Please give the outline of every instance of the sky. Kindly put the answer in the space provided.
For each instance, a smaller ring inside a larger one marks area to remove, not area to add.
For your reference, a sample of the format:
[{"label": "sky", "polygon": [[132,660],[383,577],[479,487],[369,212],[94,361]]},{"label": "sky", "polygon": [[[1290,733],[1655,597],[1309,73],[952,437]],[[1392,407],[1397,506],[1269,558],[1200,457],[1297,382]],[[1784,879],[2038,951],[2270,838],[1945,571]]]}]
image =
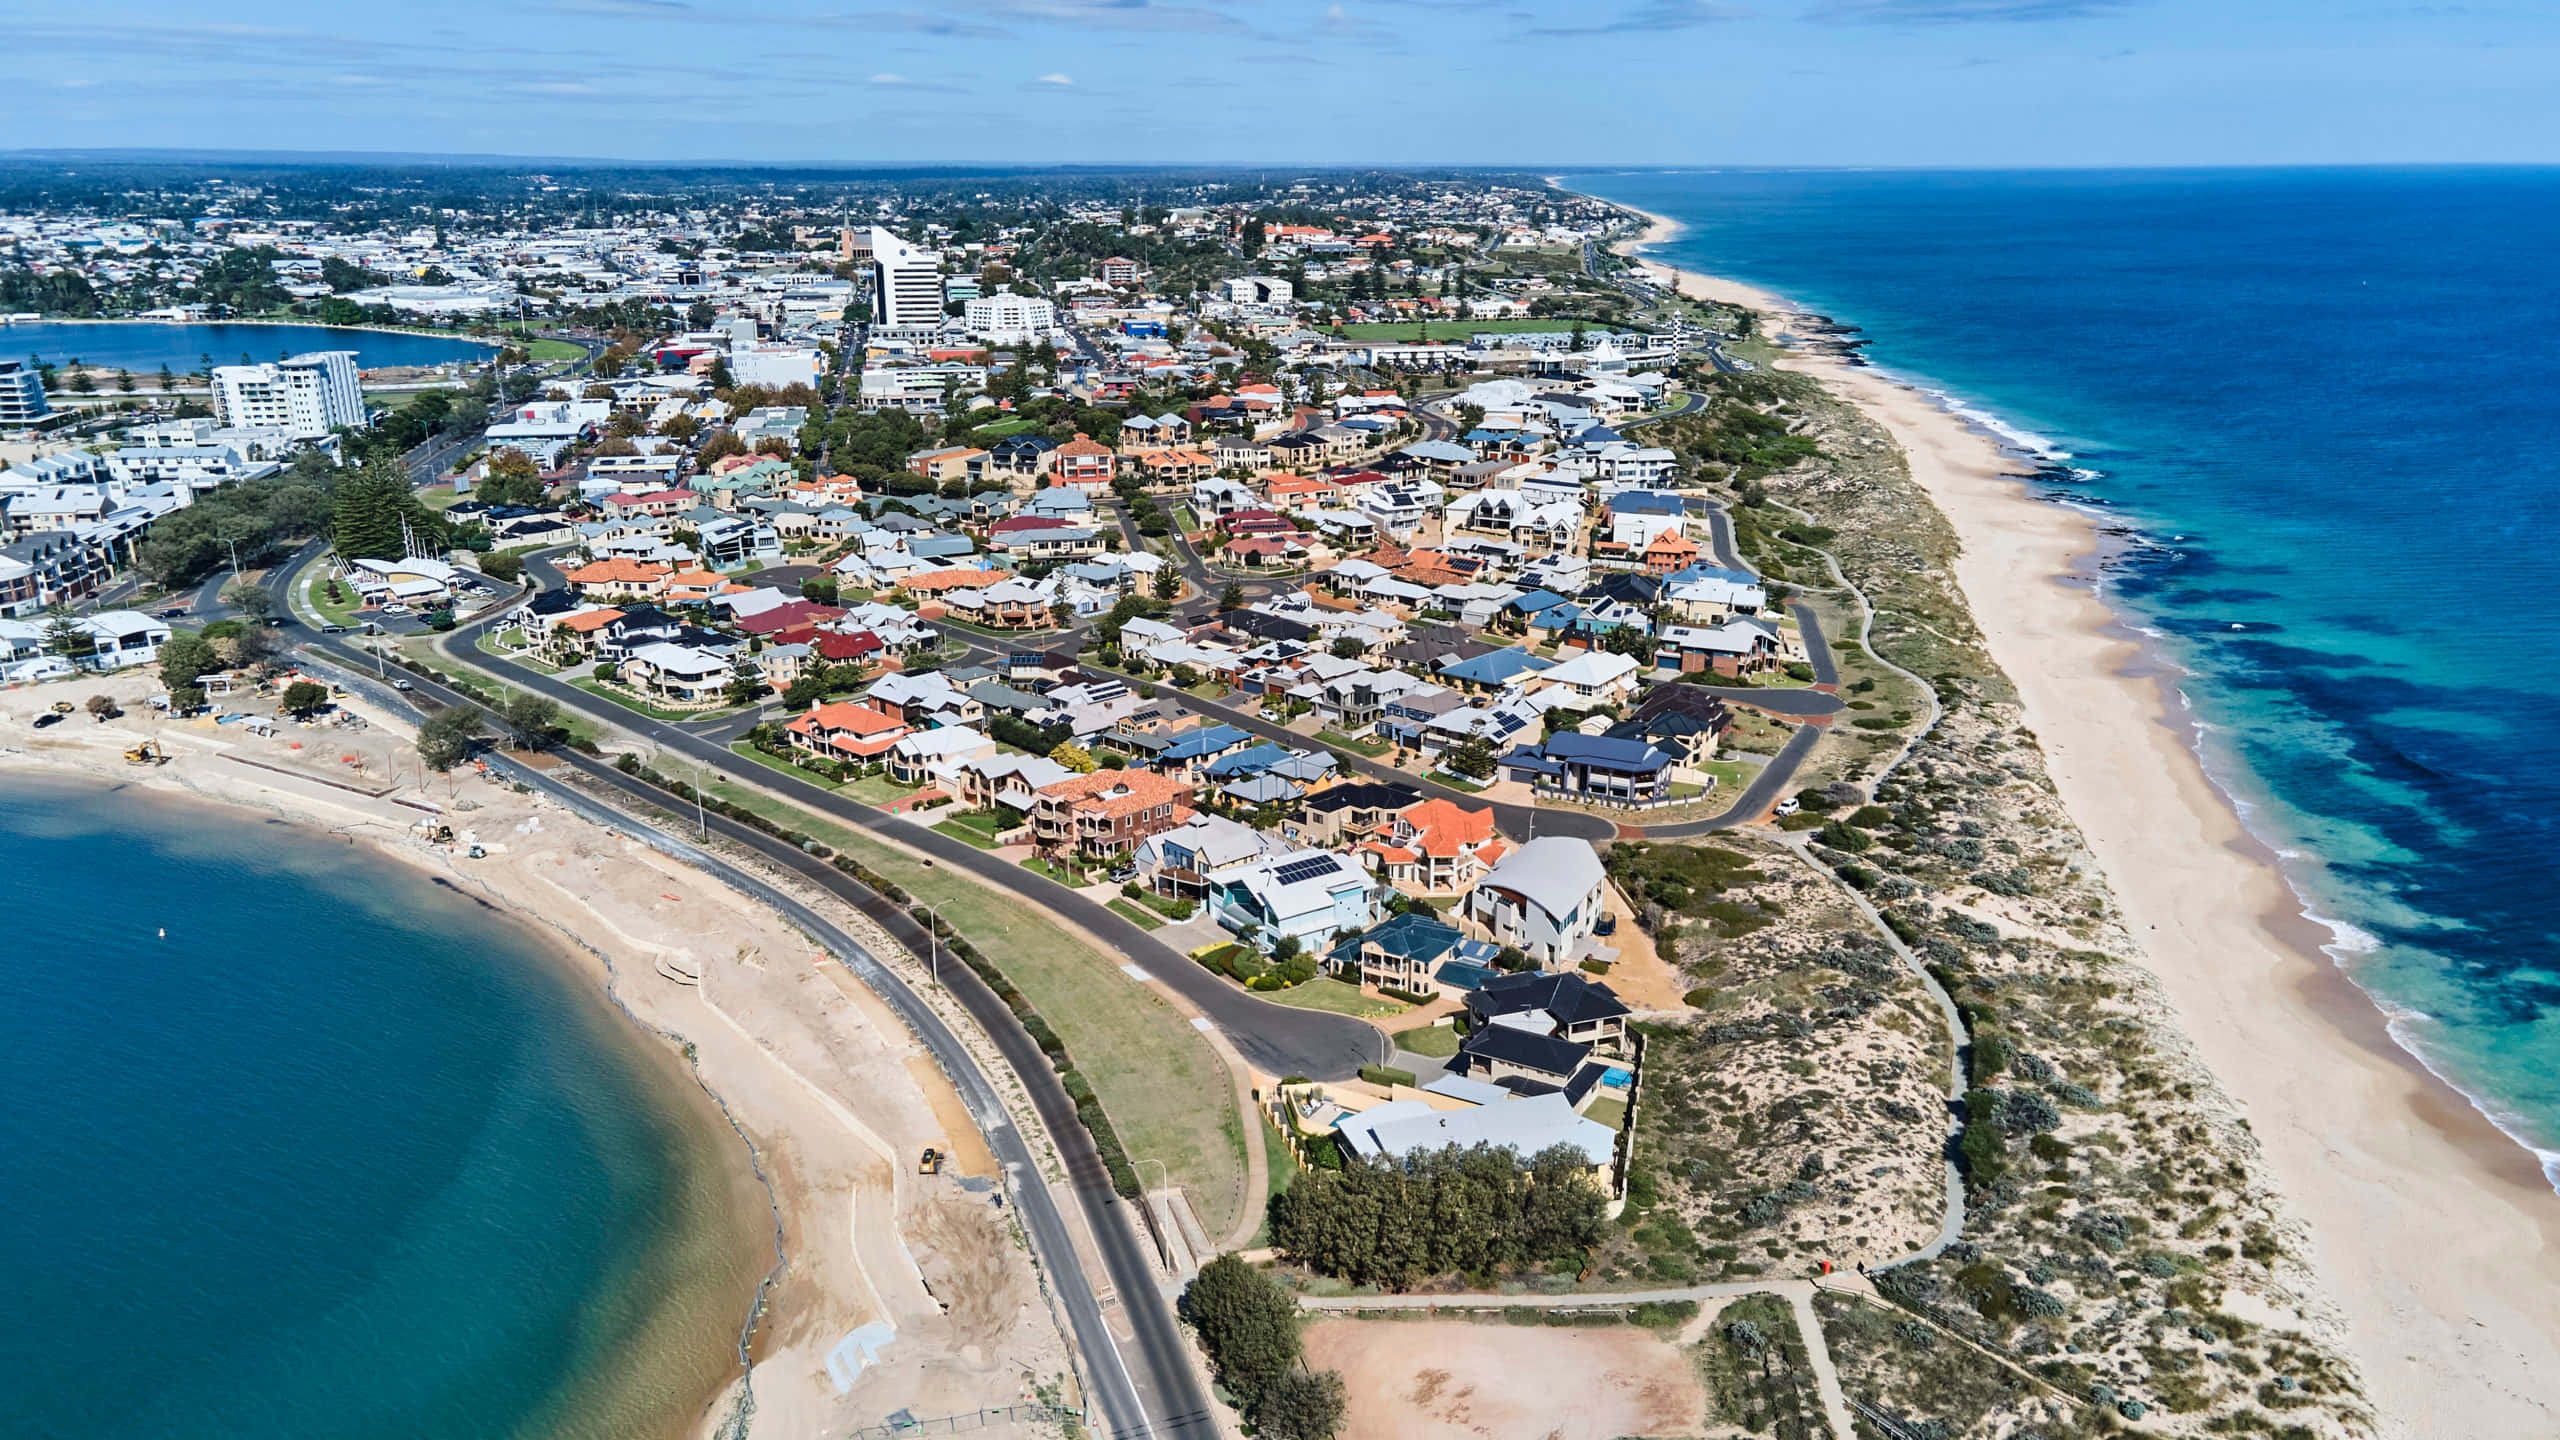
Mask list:
[{"label": "sky", "polygon": [[136,0],[101,7],[0,0],[0,148],[168,147],[801,162],[1465,164],[1564,169],[1609,165],[2069,166],[2560,161],[2560,2],[2406,3],[2375,0],[1266,0],[445,0],[434,5],[273,0],[223,7]]}]

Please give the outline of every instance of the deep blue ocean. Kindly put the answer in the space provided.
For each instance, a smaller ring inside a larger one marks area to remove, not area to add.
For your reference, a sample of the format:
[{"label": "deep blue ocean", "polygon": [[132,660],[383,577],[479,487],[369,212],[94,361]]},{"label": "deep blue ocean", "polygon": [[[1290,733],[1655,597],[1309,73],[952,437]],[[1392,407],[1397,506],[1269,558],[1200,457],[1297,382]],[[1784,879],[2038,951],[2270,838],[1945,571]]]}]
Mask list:
[{"label": "deep blue ocean", "polygon": [[177,1440],[181,1437],[620,1436],[661,1431],[734,1367],[734,1339],[757,1265],[735,1242],[734,1195],[701,1117],[682,1113],[682,1078],[525,933],[466,898],[336,839],[190,803],[6,777],[0,787],[0,1199],[0,1435],[58,1440]]},{"label": "deep blue ocean", "polygon": [[2560,170],[2459,168],[2018,173],[1696,172],[1581,175],[1565,184],[1686,223],[1657,259],[1758,284],[1864,330],[1871,360],[1994,422],[2056,467],[2048,488],[2109,509],[2142,538],[2111,576],[2106,595],[2184,667],[2209,766],[2285,861],[2308,910],[2340,935],[2332,953],[2394,1019],[2394,1034],[2560,1172],[2560,890],[2553,857],[2560,819],[2560,320]]},{"label": "deep blue ocean", "polygon": [[88,365],[131,370],[140,381],[150,379],[164,364],[181,377],[200,368],[209,354],[213,365],[271,362],[287,354],[334,349],[354,349],[361,367],[426,367],[451,361],[482,362],[495,353],[492,347],[471,340],[432,335],[304,325],[132,322],[97,324],[35,322],[0,327],[0,359],[63,362],[76,359]]}]

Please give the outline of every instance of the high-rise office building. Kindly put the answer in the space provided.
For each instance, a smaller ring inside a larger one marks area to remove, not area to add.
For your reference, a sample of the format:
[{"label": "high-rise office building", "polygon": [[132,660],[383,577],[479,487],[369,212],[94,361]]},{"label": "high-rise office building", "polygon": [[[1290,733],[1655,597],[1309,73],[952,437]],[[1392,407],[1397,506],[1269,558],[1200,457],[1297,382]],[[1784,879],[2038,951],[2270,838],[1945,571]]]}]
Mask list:
[{"label": "high-rise office building", "polygon": [[874,324],[889,329],[939,327],[946,312],[939,253],[914,246],[881,227],[872,227],[871,236],[875,297]]},{"label": "high-rise office building", "polygon": [[216,367],[210,378],[215,415],[227,426],[243,428],[281,428],[300,438],[321,438],[339,427],[360,428],[367,422],[355,351],[310,352],[270,364]]}]

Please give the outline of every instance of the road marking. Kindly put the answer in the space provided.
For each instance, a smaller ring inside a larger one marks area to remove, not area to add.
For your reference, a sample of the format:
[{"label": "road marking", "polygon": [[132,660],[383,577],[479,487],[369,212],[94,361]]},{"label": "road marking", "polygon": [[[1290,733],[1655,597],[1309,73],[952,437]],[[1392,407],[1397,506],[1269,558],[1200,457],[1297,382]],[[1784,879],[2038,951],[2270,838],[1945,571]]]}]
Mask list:
[{"label": "road marking", "polygon": [[1120,967],[1124,973],[1134,980],[1143,982],[1150,981],[1152,977],[1147,971],[1134,964],[1125,964]]},{"label": "road marking", "polygon": [[1213,1033],[1217,1028],[1208,1017],[1194,1017],[1190,1022],[1195,1030],[1205,1033]]}]

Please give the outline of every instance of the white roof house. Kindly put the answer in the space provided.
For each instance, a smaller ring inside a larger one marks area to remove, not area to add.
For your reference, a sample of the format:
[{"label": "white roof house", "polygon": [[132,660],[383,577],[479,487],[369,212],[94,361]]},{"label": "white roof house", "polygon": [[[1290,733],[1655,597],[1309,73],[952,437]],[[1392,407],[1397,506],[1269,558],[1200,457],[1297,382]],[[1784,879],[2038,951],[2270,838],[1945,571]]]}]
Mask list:
[{"label": "white roof house", "polygon": [[1540,692],[1559,691],[1591,704],[1605,704],[1632,695],[1639,687],[1637,661],[1630,656],[1597,650],[1587,650],[1571,659],[1526,679],[1526,688]]},{"label": "white roof house", "polygon": [[1343,1140],[1364,1159],[1397,1158],[1452,1146],[1469,1149],[1479,1144],[1512,1151],[1524,1161],[1557,1144],[1573,1145],[1595,1169],[1610,1164],[1616,1132],[1575,1112],[1571,1102],[1561,1092],[1532,1097],[1510,1099],[1459,1110],[1439,1110],[1422,1101],[1391,1101],[1345,1117],[1336,1126]]}]

